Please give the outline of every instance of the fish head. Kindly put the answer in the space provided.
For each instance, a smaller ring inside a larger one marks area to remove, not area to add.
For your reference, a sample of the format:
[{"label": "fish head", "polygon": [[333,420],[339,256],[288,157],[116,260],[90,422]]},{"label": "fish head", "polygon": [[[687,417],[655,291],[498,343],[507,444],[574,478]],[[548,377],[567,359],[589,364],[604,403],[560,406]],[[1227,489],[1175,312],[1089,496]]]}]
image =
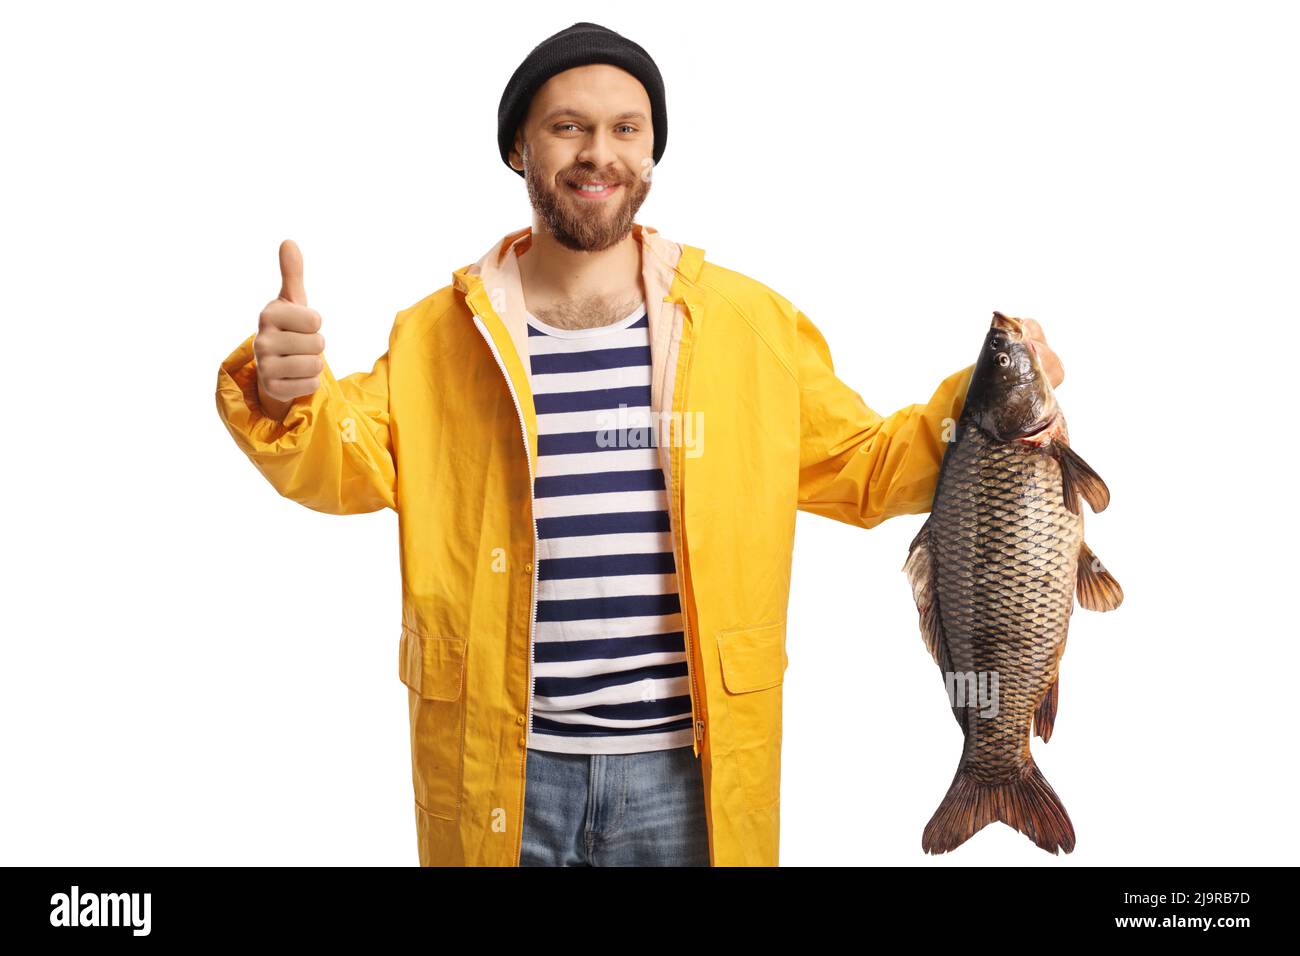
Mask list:
[{"label": "fish head", "polygon": [[1036,345],[1028,336],[1022,320],[995,311],[968,388],[966,409],[971,418],[986,432],[1002,442],[1023,439],[1044,431],[1058,419],[1059,410],[1051,384],[1042,366]]}]

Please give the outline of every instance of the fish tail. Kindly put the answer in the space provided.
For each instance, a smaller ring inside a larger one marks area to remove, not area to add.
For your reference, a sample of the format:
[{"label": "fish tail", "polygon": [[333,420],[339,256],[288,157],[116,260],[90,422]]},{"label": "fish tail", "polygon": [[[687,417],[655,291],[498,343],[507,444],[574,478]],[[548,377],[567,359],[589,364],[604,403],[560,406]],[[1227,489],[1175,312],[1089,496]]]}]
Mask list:
[{"label": "fish tail", "polygon": [[1024,834],[1038,846],[1054,854],[1061,850],[1068,853],[1074,848],[1075,834],[1066,810],[1048,782],[1031,759],[1026,769],[1016,779],[1000,784],[982,784],[977,782],[962,764],[942,802],[924,830],[922,845],[925,852],[937,854],[955,849],[989,823],[1000,821]]}]

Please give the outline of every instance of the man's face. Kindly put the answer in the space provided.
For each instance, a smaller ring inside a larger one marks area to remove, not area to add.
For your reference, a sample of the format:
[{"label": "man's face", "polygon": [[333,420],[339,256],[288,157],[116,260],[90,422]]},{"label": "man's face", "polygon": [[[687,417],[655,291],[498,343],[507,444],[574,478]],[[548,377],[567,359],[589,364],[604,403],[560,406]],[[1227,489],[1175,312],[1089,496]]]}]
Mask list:
[{"label": "man's face", "polygon": [[[579,251],[600,251],[617,243],[629,234],[636,214],[650,190],[654,142],[649,96],[639,81],[628,72],[610,64],[593,64],[566,70],[550,78],[533,97],[527,117],[517,133],[510,161],[523,164],[530,201],[541,222],[563,247]],[[596,191],[579,189],[579,184],[601,184],[604,188]]]}]

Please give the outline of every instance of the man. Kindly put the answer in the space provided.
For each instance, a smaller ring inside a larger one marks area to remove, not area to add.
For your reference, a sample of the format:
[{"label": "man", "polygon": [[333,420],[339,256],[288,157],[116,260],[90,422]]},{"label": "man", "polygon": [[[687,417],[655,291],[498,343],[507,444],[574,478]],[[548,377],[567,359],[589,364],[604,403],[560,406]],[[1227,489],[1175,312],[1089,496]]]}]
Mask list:
[{"label": "man", "polygon": [[[320,314],[306,304],[301,256],[292,242],[281,245],[282,291],[219,371],[217,407],[234,440],[281,494],[321,512],[352,515],[392,507],[398,514],[404,586],[398,675],[408,688],[416,827],[421,865],[774,865],[778,862],[781,687],[787,661],[785,626],[795,514],[800,509],[870,529],[891,516],[928,511],[943,451],[943,428],[959,415],[971,367],[948,375],[928,401],[881,417],[835,376],[828,346],[808,317],[772,290],[634,221],[667,140],[662,77],[643,48],[596,24],[578,23],[542,42],[516,70],[500,100],[498,145],[505,164],[526,180],[533,226],[508,234],[448,284],[397,315],[386,350],[370,371],[336,379],[324,359]],[[1045,365],[1059,381],[1060,366],[1035,328]]]}]

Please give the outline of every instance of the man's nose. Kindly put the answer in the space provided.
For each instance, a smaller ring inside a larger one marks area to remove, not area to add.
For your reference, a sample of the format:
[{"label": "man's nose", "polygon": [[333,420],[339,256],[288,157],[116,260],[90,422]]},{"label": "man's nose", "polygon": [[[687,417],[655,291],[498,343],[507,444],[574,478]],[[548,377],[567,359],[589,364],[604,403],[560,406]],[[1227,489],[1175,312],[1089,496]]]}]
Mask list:
[{"label": "man's nose", "polygon": [[603,172],[607,170],[614,164],[615,156],[610,135],[607,131],[599,129],[588,134],[582,148],[577,157],[579,161],[584,162]]}]

